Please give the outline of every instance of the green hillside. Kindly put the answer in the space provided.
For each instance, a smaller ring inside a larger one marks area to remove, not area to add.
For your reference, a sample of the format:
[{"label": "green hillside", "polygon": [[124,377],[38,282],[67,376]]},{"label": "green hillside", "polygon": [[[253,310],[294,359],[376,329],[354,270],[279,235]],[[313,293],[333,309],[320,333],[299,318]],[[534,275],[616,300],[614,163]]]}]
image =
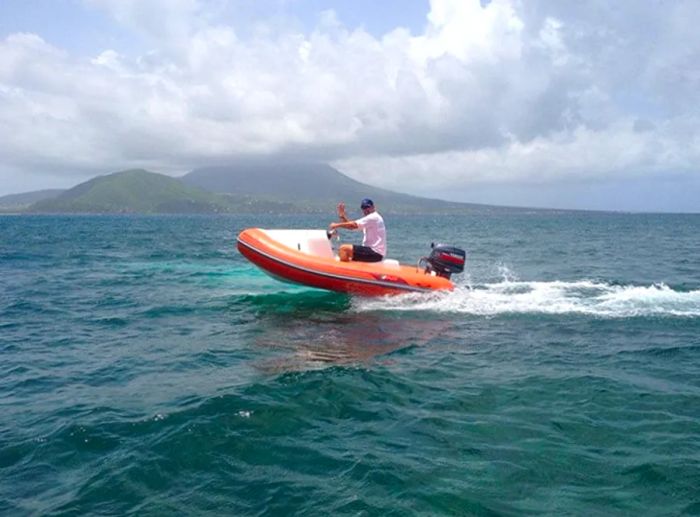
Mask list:
[{"label": "green hillside", "polygon": [[164,175],[141,170],[128,170],[94,178],[62,193],[57,198],[42,200],[32,205],[27,211],[42,213],[219,213],[253,211],[276,211],[289,208],[282,204],[263,202],[244,196],[230,196],[208,192],[196,187],[186,185],[177,179]]}]

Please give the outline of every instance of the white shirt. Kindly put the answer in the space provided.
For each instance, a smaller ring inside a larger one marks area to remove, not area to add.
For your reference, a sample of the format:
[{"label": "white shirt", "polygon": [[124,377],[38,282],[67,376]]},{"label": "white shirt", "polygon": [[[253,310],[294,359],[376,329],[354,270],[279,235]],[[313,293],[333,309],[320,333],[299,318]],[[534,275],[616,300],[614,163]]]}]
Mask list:
[{"label": "white shirt", "polygon": [[367,246],[384,257],[386,256],[386,232],[383,219],[380,214],[375,211],[355,221],[360,229],[363,231],[363,246]]}]

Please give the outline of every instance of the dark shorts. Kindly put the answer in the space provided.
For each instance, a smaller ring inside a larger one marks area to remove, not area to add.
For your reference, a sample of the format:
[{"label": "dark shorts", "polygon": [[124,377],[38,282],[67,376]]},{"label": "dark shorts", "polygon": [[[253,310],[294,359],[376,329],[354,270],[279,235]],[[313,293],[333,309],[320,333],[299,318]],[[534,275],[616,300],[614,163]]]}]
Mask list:
[{"label": "dark shorts", "polygon": [[353,245],[353,256],[352,260],[362,262],[379,262],[383,260],[383,256],[374,251],[370,247],[357,245]]}]

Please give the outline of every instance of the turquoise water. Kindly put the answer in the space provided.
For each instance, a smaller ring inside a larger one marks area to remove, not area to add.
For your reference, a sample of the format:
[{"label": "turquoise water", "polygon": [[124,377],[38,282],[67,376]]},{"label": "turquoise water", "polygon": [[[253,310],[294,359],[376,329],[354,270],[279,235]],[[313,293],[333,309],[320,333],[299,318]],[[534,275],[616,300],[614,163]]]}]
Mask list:
[{"label": "turquoise water", "polygon": [[312,514],[388,515],[700,515],[700,216],[519,212],[508,214],[486,213],[455,217],[387,217],[390,255],[411,263],[427,252],[432,239],[461,245],[468,250],[468,270],[453,293],[363,300],[279,283],[256,270],[235,251],[235,235],[244,227],[323,227],[328,221],[311,216],[219,217],[86,217],[0,216],[0,515],[139,514],[307,515]]}]

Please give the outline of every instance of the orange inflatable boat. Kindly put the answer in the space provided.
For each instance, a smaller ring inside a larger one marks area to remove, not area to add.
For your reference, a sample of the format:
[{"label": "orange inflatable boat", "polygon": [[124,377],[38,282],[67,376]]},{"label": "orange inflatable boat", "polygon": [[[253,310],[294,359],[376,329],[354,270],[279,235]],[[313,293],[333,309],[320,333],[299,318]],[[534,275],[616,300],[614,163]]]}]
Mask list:
[{"label": "orange inflatable boat", "polygon": [[449,275],[463,271],[465,260],[465,251],[449,246],[434,245],[430,256],[420,260],[417,266],[400,265],[396,260],[386,259],[378,263],[340,262],[333,251],[328,233],[324,230],[269,230],[254,228],[242,231],[238,237],[237,246],[242,255],[273,277],[285,281],[333,291],[365,296],[377,296],[410,292],[423,292],[454,288]]}]

